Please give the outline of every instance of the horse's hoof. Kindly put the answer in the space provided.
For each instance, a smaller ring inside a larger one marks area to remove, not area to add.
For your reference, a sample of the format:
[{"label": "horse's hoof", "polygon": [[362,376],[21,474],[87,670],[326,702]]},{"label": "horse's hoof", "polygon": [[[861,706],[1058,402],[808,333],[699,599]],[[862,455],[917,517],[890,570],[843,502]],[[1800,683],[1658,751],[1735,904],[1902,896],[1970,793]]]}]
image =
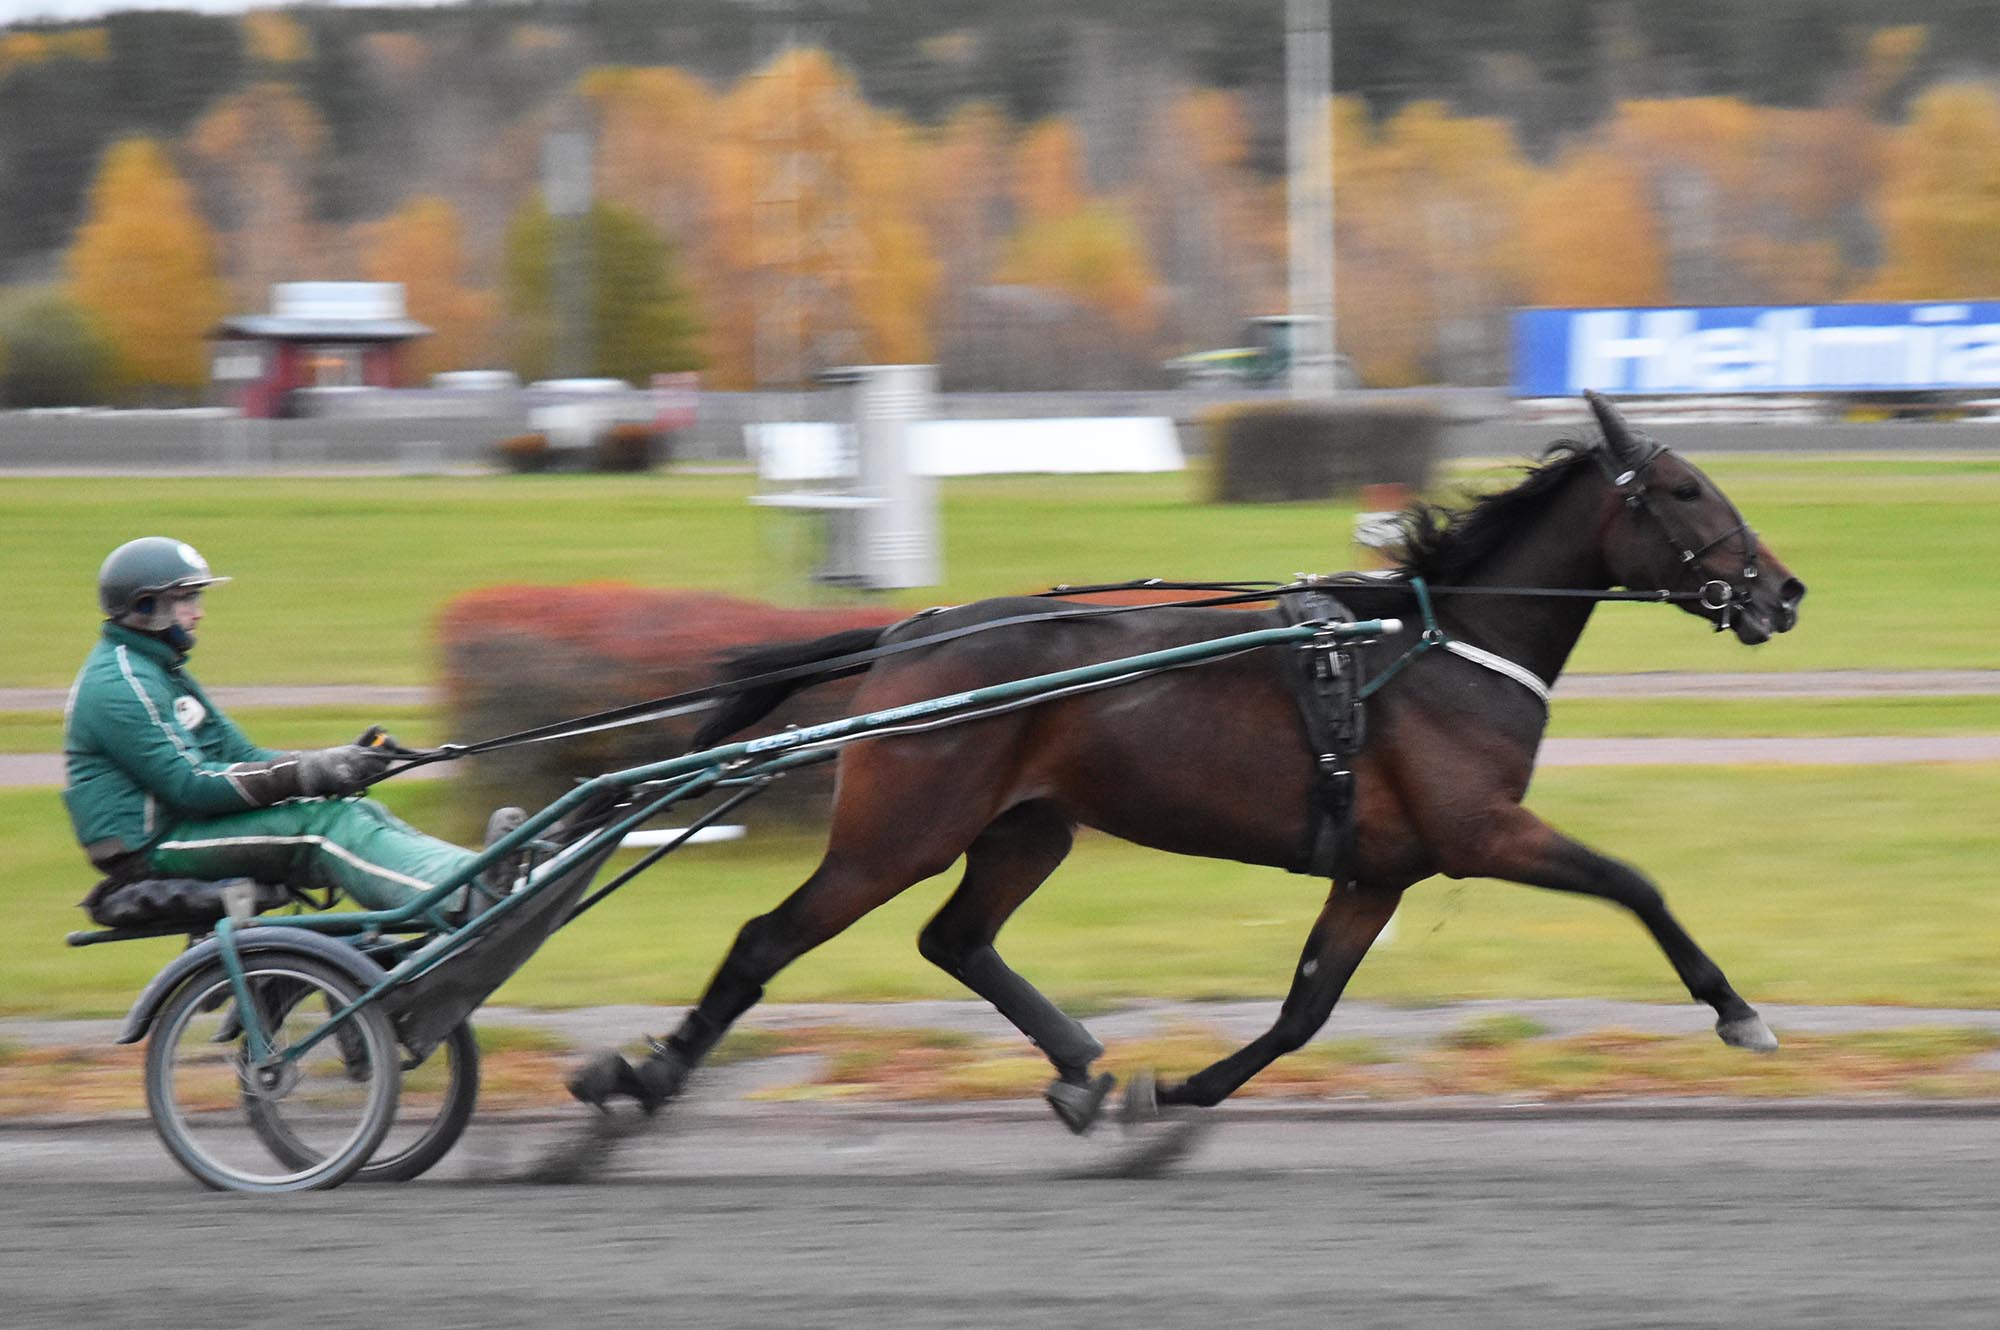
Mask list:
[{"label": "horse's hoof", "polygon": [[656,1051],[632,1070],[637,1089],[634,1096],[646,1114],[650,1115],[681,1094],[693,1065],[680,1053],[668,1045],[657,1045]]},{"label": "horse's hoof", "polygon": [[1119,1113],[1120,1124],[1127,1130],[1158,1120],[1162,1115],[1158,1094],[1157,1074],[1150,1070],[1142,1070],[1134,1073],[1128,1082],[1122,1098]]},{"label": "horse's hoof", "polygon": [[1072,1133],[1080,1135],[1088,1132],[1102,1116],[1104,1102],[1117,1081],[1111,1073],[1102,1073],[1087,1082],[1080,1084],[1060,1079],[1051,1082],[1045,1090],[1045,1098],[1057,1115]]},{"label": "horse's hoof", "polygon": [[592,1059],[578,1070],[567,1082],[567,1088],[574,1098],[600,1110],[606,1110],[610,1099],[617,1097],[643,1098],[645,1088],[640,1085],[637,1074],[625,1058],[615,1052],[606,1052]]},{"label": "horse's hoof", "polygon": [[1779,1041],[1760,1016],[1753,1012],[1745,1016],[1718,1021],[1716,1029],[1721,1041],[1731,1046],[1762,1053],[1775,1052],[1779,1046]]}]

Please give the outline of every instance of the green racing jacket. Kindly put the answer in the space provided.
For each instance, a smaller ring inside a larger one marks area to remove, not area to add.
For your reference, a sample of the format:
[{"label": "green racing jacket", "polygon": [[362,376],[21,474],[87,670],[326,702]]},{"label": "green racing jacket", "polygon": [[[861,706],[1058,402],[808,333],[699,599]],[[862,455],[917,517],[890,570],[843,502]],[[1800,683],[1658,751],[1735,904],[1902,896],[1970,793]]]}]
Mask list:
[{"label": "green racing jacket", "polygon": [[65,710],[65,802],[79,842],[99,867],[153,846],[179,818],[221,815],[269,805],[280,791],[274,777],[290,777],[291,756],[255,746],[211,701],[185,669],[186,656],[160,639],[108,622],[74,682]]}]

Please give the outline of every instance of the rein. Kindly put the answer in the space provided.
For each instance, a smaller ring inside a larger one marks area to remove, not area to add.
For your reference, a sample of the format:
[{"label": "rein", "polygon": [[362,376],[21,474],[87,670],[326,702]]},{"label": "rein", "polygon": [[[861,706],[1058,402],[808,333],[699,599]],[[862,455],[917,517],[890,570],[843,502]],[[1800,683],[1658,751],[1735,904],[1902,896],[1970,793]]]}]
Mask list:
[{"label": "rein", "polygon": [[[761,688],[808,678],[827,681],[866,669],[878,660],[995,629],[1037,623],[1095,619],[1156,609],[1216,607],[1269,601],[1290,592],[1346,586],[1394,589],[1400,584],[1390,579],[1338,575],[1330,577],[1303,576],[1291,582],[1181,582],[1155,578],[1084,586],[1060,585],[1033,597],[1045,599],[1140,590],[1211,592],[1222,593],[1175,601],[1081,608],[1015,616],[968,625],[941,633],[645,700],[466,744],[447,744],[429,749],[403,749],[411,758],[387,774],[392,776],[438,762],[453,761],[483,753],[657,721],[712,708],[725,698]],[[1600,591],[1565,588],[1430,586],[1418,577],[1403,584],[1415,591],[1425,625],[1417,643],[1362,689],[1361,697],[1370,695],[1418,654],[1441,646],[1514,677],[1517,666],[1448,637],[1436,622],[1429,597],[1444,594],[1475,594],[1670,603],[1698,600],[1712,610],[1704,591]],[[944,607],[933,607],[900,622],[909,623],[940,612]]]},{"label": "rein", "polygon": [[[651,722],[710,708],[723,699],[757,689],[809,678],[824,682],[862,671],[878,660],[996,629],[1036,623],[1093,619],[1156,609],[1213,607],[1271,601],[1290,593],[1333,587],[1395,589],[1397,578],[1350,574],[1326,576],[1301,575],[1289,583],[1252,581],[1184,582],[1153,578],[1116,583],[1055,586],[1035,598],[1061,598],[1134,591],[1205,592],[1192,599],[1058,610],[990,620],[911,640],[705,686],[465,744],[448,744],[432,749],[402,749],[410,758],[387,775],[487,752]],[[1694,603],[1720,614],[1717,631],[1727,627],[1737,605],[1748,601],[1749,592],[1717,577],[1692,590],[1619,590],[1494,586],[1430,586],[1420,576],[1403,582],[1415,595],[1424,624],[1416,642],[1359,691],[1362,698],[1371,696],[1419,655],[1439,647],[1514,679],[1548,703],[1548,687],[1519,665],[1448,636],[1438,623],[1430,599],[1436,595],[1481,595],[1659,603]],[[1609,480],[1628,506],[1650,515],[1685,567],[1692,567],[1703,554],[1736,535],[1744,538],[1746,581],[1758,576],[1754,534],[1744,521],[1696,549],[1677,537],[1672,525],[1651,501],[1642,482],[1645,471],[1669,449],[1656,444],[1628,470],[1612,475],[1609,461],[1599,456]],[[884,633],[941,611],[937,606],[884,629]]]},{"label": "rein", "polygon": [[[1223,606],[1268,600],[1287,588],[1273,583],[1274,591],[1244,589],[1254,584],[1190,584],[1193,589],[1225,588],[1231,593],[1167,603],[1088,607],[1014,616],[972,624],[908,641],[878,646],[840,656],[693,689],[465,744],[446,744],[432,749],[402,749],[412,758],[387,774],[392,776],[440,761],[452,761],[490,751],[567,738],[669,718],[711,708],[726,698],[761,688],[808,678],[827,681],[864,670],[878,660],[995,629],[1036,623],[1096,619],[1154,609]],[[1107,586],[1086,588],[1059,588],[1040,596],[1084,594],[1121,589]],[[933,607],[883,629],[886,633],[949,607]],[[1155,582],[1133,583],[1130,587],[1169,585]]]}]

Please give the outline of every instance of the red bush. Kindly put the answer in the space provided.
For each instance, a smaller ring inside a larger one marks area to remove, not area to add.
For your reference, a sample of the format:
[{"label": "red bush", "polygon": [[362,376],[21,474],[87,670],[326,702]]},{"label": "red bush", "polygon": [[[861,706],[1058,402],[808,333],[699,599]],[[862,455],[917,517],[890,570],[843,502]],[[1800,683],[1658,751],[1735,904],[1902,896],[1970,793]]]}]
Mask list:
[{"label": "red bush", "polygon": [[[558,587],[499,586],[466,593],[447,604],[439,620],[448,732],[453,741],[474,741],[699,687],[718,680],[718,662],[734,648],[815,637],[856,627],[885,626],[902,616],[886,607],[788,610],[716,594],[653,590],[616,583]],[[683,753],[706,712],[697,713],[557,741],[504,749],[467,761],[460,786],[475,810],[507,802],[536,806],[556,798],[578,779]],[[751,816],[797,820],[822,815],[832,786],[830,765],[790,775],[745,811]],[[845,716],[859,679],[847,679],[800,691],[753,733]]]}]

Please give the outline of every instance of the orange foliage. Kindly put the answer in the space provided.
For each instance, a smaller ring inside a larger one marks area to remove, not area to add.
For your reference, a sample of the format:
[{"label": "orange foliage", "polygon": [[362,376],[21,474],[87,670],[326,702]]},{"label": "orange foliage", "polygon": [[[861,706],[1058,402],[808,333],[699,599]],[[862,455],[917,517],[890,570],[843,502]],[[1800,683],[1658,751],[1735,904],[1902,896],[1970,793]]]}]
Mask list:
[{"label": "orange foliage", "polygon": [[671,67],[603,67],[586,75],[579,88],[597,111],[596,186],[600,196],[637,212],[684,252],[699,240],[703,190],[709,173],[718,102],[702,81]]},{"label": "orange foliage", "polygon": [[1831,299],[1843,283],[1838,250],[1829,237],[1836,213],[1872,184],[1872,131],[1865,119],[1842,107],[1802,113],[1757,107],[1735,98],[1708,97],[1628,102],[1598,136],[1615,153],[1644,172],[1666,249],[1669,279],[1663,298],[1679,304]]},{"label": "orange foliage", "polygon": [[101,26],[48,32],[20,31],[0,33],[0,78],[4,78],[13,68],[56,59],[104,61],[109,55],[108,31]]},{"label": "orange foliage", "polygon": [[945,282],[956,288],[982,279],[990,272],[1008,208],[1006,161],[1010,126],[1002,113],[988,102],[960,105],[919,150],[926,161],[916,183],[922,222],[945,272]]},{"label": "orange foliage", "polygon": [[222,286],[216,274],[213,237],[194,209],[190,194],[157,141],[142,138],[119,141],[106,152],[89,195],[87,213],[67,257],[70,296],[117,352],[119,380],[128,387],[162,386],[193,391],[206,382],[205,336],[227,311]]},{"label": "orange foliage", "polygon": [[1916,101],[1910,123],[1897,133],[1879,208],[1886,258],[1867,290],[1874,298],[1920,300],[1990,296],[2000,289],[2000,99],[1985,86],[1960,84],[1935,87]]},{"label": "orange foliage", "polygon": [[409,316],[432,327],[434,334],[415,343],[413,368],[421,375],[488,363],[492,355],[497,309],[493,293],[471,286],[462,230],[456,211],[443,199],[424,197],[409,201],[394,215],[361,228],[362,266],[368,280],[403,284]]},{"label": "orange foliage", "polygon": [[[717,110],[715,150],[708,157],[706,232],[713,242],[698,264],[696,281],[709,331],[708,360],[725,386],[803,375],[836,362],[919,362],[929,358],[928,312],[938,268],[919,220],[922,172],[917,135],[900,118],[870,109],[847,71],[822,52],[793,49],[731,89]],[[776,307],[782,291],[790,327],[758,326],[759,297]],[[758,338],[775,334],[761,351]],[[772,354],[773,345],[796,354]]]},{"label": "orange foliage", "polygon": [[1015,149],[1012,171],[1012,194],[1017,213],[1026,225],[1072,214],[1084,206],[1086,193],[1082,143],[1073,125],[1060,118],[1048,118],[1026,129]]},{"label": "orange foliage", "polygon": [[1135,207],[1161,271],[1170,305],[1169,336],[1177,347],[1193,350],[1220,346],[1235,338],[1243,317],[1284,308],[1286,240],[1281,202],[1275,185],[1252,170],[1249,160],[1250,125],[1239,94],[1210,90],[1190,90],[1165,103],[1153,121]]},{"label": "orange foliage", "polygon": [[199,168],[199,180],[211,190],[227,236],[226,258],[244,307],[261,308],[271,284],[311,276],[320,264],[321,238],[311,218],[310,189],[329,136],[317,114],[288,84],[264,81],[217,103],[191,130],[187,141]]},{"label": "orange foliage", "polygon": [[295,64],[311,54],[310,38],[300,23],[290,15],[274,9],[261,9],[248,12],[240,20],[246,50],[252,59],[269,64]]},{"label": "orange foliage", "polygon": [[995,275],[1000,281],[1060,292],[1105,315],[1119,329],[1131,336],[1149,332],[1156,318],[1158,281],[1136,227],[1121,209],[1099,203],[1071,213],[1030,221],[1008,244],[1006,256]]},{"label": "orange foliage", "polygon": [[1537,178],[1530,190],[1524,221],[1526,244],[1525,283],[1528,304],[1554,306],[1636,305],[1659,303],[1665,296],[1665,246],[1639,170],[1602,147],[1573,148]]},{"label": "orange foliage", "polygon": [[1441,374],[1473,375],[1490,372],[1499,362],[1505,335],[1499,316],[1519,299],[1526,261],[1521,227],[1532,176],[1507,126],[1497,120],[1454,116],[1438,102],[1414,102],[1376,132],[1358,102],[1342,98],[1333,109],[1339,343],[1371,384],[1392,385],[1433,380]]}]

